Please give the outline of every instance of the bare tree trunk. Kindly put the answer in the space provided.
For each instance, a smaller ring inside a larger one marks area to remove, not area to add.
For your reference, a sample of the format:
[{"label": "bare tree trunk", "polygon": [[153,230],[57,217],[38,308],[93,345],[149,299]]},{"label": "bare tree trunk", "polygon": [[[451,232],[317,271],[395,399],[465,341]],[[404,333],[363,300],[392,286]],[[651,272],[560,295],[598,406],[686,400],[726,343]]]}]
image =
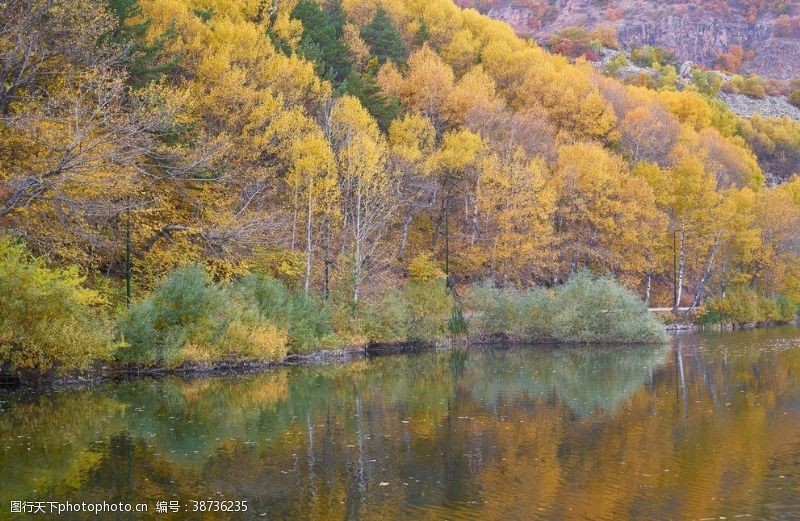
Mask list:
[{"label": "bare tree trunk", "polygon": [[472,220],[471,241],[471,245],[474,246],[477,240],[479,231],[479,211],[477,197],[476,197],[474,202],[472,214]]},{"label": "bare tree trunk", "polygon": [[685,237],[683,229],[680,234],[679,263],[678,268],[677,285],[674,306],[675,310],[680,306],[682,295],[683,282],[685,274],[686,255],[685,254]]},{"label": "bare tree trunk", "polygon": [[649,306],[651,297],[652,277],[652,273],[648,270],[646,274],[645,283],[646,281],[645,288],[645,299],[644,297],[645,306]]},{"label": "bare tree trunk", "polygon": [[404,253],[407,244],[410,227],[413,220],[413,207],[409,205],[409,209],[404,222],[401,235],[400,244],[398,248],[397,258],[401,260],[403,259]]},{"label": "bare tree trunk", "polygon": [[306,294],[308,294],[310,289],[311,274],[312,268],[312,249],[313,245],[312,228],[312,224],[313,200],[311,191],[309,186],[306,226],[306,268],[304,288]]},{"label": "bare tree trunk", "polygon": [[357,189],[355,219],[354,250],[353,285],[353,301],[354,305],[358,303],[361,283],[363,258],[362,260],[362,198],[360,186]]},{"label": "bare tree trunk", "polygon": [[293,197],[293,217],[292,221],[291,242],[291,251],[294,252],[296,245],[297,220],[298,214],[298,193],[295,187]]},{"label": "bare tree trunk", "polygon": [[692,309],[697,308],[700,304],[702,297],[704,288],[713,273],[713,264],[720,245],[721,231],[719,231],[716,237],[710,253],[703,273],[698,283],[692,305]]}]

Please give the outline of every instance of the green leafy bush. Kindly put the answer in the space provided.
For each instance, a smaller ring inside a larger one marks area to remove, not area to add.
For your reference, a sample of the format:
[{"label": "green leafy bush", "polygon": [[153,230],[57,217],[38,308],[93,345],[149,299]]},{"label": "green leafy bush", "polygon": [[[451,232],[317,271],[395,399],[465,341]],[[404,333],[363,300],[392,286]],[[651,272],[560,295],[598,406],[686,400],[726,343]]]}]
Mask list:
[{"label": "green leafy bush", "polygon": [[503,334],[526,340],[540,340],[550,338],[565,342],[658,342],[666,339],[663,325],[651,316],[640,299],[609,277],[594,277],[586,271],[572,276],[567,283],[551,292],[543,288],[533,287],[524,292],[520,292],[513,288],[497,288],[491,283],[485,283],[471,287],[468,300],[471,318],[471,329],[482,334]]},{"label": "green leafy bush", "polygon": [[404,303],[408,340],[441,340],[448,337],[448,323],[451,317],[454,304],[453,299],[443,280],[420,281],[412,279],[402,288],[400,297]]},{"label": "green leafy bush", "polygon": [[378,303],[368,308],[364,313],[364,331],[368,341],[376,343],[387,343],[407,340],[408,335],[407,324],[405,318],[405,302],[399,291],[390,291]]},{"label": "green leafy bush", "polygon": [[257,309],[261,316],[273,322],[288,333],[288,344],[290,352],[295,353],[307,352],[320,347],[333,332],[331,327],[329,314],[325,306],[316,296],[290,290],[280,281],[268,275],[251,273],[244,277],[236,286],[237,293],[242,296],[247,303]]},{"label": "green leafy bush", "polygon": [[776,321],[783,322],[792,322],[798,320],[798,306],[792,302],[790,298],[782,294],[775,299],[776,315]]},{"label": "green leafy bush", "polygon": [[49,269],[43,259],[31,256],[24,247],[7,239],[0,239],[0,365],[14,372],[46,372],[54,369],[60,372],[87,367],[91,362],[108,358],[113,347],[110,329],[98,309],[103,303],[99,294],[82,286],[83,280],[75,268]]},{"label": "green leafy bush", "polygon": [[619,343],[658,342],[666,340],[666,335],[663,325],[650,314],[642,300],[610,277],[594,277],[585,270],[573,276],[557,290],[554,303],[555,313],[553,319],[553,336],[560,341],[571,342]]},{"label": "green leafy bush", "polygon": [[466,297],[466,304],[471,316],[470,327],[471,332],[479,334],[485,334],[506,333],[511,331],[515,305],[520,298],[519,294],[515,288],[498,288],[491,279],[472,285]]},{"label": "green leafy bush", "polygon": [[768,88],[768,84],[766,80],[756,75],[752,75],[745,77],[736,75],[723,86],[723,91],[735,93],[740,93],[752,98],[761,99],[766,97]]},{"label": "green leafy bush", "polygon": [[795,320],[797,316],[797,306],[782,294],[773,300],[758,294],[754,291],[744,288],[737,288],[727,293],[725,297],[716,297],[708,300],[701,310],[699,320],[703,324],[721,324],[736,325],[771,322],[789,322]]},{"label": "green leafy bush", "polygon": [[552,305],[552,296],[545,288],[533,287],[524,292],[520,292],[514,288],[497,288],[491,280],[472,286],[467,296],[467,306],[472,317],[470,328],[474,333],[485,334],[506,334],[522,339],[542,339],[551,335],[553,310]]},{"label": "green leafy bush", "polygon": [[364,327],[367,338],[373,342],[420,341],[438,341],[448,337],[451,327],[458,329],[458,319],[454,317],[455,304],[452,296],[441,278],[425,280],[415,278],[408,281],[402,288],[388,292],[381,301],[367,310]]},{"label": "green leafy bush", "polygon": [[517,317],[517,323],[514,330],[515,333],[523,337],[532,338],[541,338],[551,335],[555,306],[554,300],[550,291],[540,287],[531,287],[522,296],[522,302]]},{"label": "green leafy bush", "polygon": [[790,83],[789,88],[788,98],[790,102],[795,106],[800,108],[800,78],[794,80]]},{"label": "green leafy bush", "polygon": [[122,316],[119,321],[119,328],[127,345],[119,350],[116,356],[124,362],[140,365],[160,365],[174,367],[186,362],[204,362],[234,359],[258,359],[275,362],[286,356],[286,332],[267,317],[262,316],[255,307],[251,307],[236,293],[213,282],[201,265],[190,265],[176,270],[147,298]]},{"label": "green leafy bush", "polygon": [[676,64],[676,59],[672,52],[664,48],[647,45],[642,47],[634,49],[631,53],[631,61],[635,64],[641,67],[654,67],[658,65]]}]

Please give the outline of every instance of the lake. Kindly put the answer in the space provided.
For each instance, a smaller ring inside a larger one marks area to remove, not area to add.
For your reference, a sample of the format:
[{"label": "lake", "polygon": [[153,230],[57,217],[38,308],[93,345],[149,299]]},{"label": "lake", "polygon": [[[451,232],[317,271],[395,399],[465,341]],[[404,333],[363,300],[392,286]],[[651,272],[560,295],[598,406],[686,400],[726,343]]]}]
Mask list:
[{"label": "lake", "polygon": [[666,346],[472,348],[371,358],[340,364],[281,368],[263,373],[231,377],[141,379],[60,392],[0,391],[0,519],[12,518],[11,501],[78,503],[146,503],[149,513],[64,514],[59,519],[593,519],[800,519],[800,329],[788,327],[737,332],[677,334]]}]

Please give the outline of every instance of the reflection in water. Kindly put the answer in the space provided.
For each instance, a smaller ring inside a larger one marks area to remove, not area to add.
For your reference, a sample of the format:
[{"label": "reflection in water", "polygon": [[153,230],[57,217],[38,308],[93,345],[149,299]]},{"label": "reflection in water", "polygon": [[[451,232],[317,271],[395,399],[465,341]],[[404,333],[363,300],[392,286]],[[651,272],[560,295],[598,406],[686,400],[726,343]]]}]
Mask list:
[{"label": "reflection in water", "polygon": [[237,518],[348,519],[663,519],[750,516],[754,518],[797,519],[800,512],[800,402],[800,331],[791,328],[726,334],[677,336],[670,347],[475,349],[376,358],[337,366],[288,368],[259,375],[229,378],[141,380],[70,392],[30,395],[23,392],[0,394],[0,518],[7,517],[11,500],[114,501],[151,503],[151,517],[170,517],[152,512],[156,501],[207,499],[247,500],[251,510]]}]

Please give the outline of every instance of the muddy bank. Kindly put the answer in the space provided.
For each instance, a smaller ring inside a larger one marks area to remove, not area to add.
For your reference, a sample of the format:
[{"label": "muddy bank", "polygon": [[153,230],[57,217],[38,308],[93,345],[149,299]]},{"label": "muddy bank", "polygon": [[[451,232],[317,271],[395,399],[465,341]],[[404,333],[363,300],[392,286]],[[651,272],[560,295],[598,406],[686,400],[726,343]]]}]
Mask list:
[{"label": "muddy bank", "polygon": [[353,346],[337,349],[316,351],[311,353],[290,355],[280,362],[270,362],[258,360],[224,360],[215,362],[189,363],[173,368],[116,366],[112,364],[95,366],[85,370],[61,374],[11,374],[0,371],[0,390],[26,387],[55,390],[89,386],[111,381],[140,378],[171,376],[200,377],[246,374],[295,365],[309,365],[343,363],[372,356],[418,352],[440,348],[447,348],[458,345],[466,345],[466,341],[455,340],[435,343],[419,342],[407,342]]}]

